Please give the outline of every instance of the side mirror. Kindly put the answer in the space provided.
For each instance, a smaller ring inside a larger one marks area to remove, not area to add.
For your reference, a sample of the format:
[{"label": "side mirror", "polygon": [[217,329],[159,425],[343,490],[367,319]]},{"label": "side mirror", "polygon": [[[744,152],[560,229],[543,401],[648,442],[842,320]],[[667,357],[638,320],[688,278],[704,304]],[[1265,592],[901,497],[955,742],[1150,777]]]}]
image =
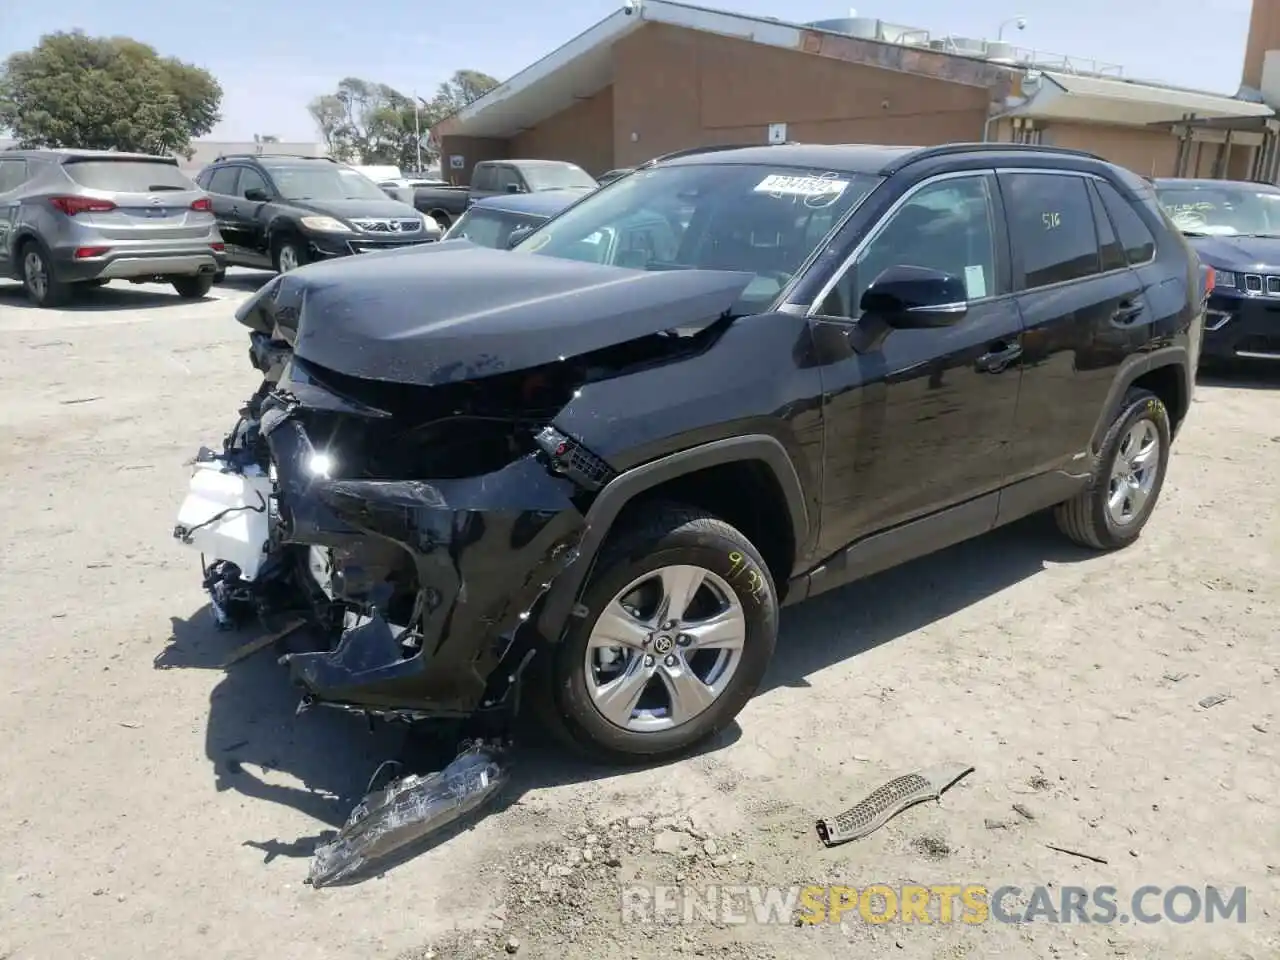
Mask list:
[{"label": "side mirror", "polygon": [[509,235],[507,241],[507,249],[512,249],[525,239],[534,231],[533,227],[526,225],[515,228]]},{"label": "side mirror", "polygon": [[968,293],[965,282],[959,277],[928,268],[905,265],[891,266],[880,273],[865,291],[859,305],[861,314],[877,317],[890,327],[901,329],[937,328],[952,325],[964,317],[967,312]]},{"label": "side mirror", "polygon": [[512,183],[507,185],[506,192],[510,194],[517,194],[522,192],[522,187],[518,184]]},{"label": "side mirror", "polygon": [[244,198],[252,202],[267,202],[270,198],[266,190],[259,187],[254,187],[247,189],[244,193]]}]

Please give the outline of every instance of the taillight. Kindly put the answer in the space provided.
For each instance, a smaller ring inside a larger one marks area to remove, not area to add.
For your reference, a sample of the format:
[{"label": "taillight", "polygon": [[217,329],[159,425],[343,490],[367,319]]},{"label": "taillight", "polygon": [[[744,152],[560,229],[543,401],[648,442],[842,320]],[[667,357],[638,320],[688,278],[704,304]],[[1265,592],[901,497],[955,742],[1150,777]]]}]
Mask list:
[{"label": "taillight", "polygon": [[195,211],[212,212],[212,207],[211,200],[205,196],[192,202],[190,209]]},{"label": "taillight", "polygon": [[50,204],[63,213],[72,216],[82,213],[108,212],[116,209],[117,205],[112,201],[87,197],[73,196],[55,196],[49,198]]},{"label": "taillight", "polygon": [[225,244],[220,242],[215,242],[210,245],[213,251],[218,252],[225,252]]}]

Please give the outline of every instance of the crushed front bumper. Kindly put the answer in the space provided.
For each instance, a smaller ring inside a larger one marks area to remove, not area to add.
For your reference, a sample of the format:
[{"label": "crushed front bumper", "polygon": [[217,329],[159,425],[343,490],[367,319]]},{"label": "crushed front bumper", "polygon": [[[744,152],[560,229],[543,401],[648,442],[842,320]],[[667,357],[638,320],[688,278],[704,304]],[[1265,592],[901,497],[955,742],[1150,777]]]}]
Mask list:
[{"label": "crushed front bumper", "polygon": [[[273,409],[264,414],[262,428],[277,473],[278,539],[281,544],[328,548],[332,557],[331,590],[348,607],[361,612],[330,651],[289,655],[285,662],[310,701],[369,711],[444,717],[466,717],[503,691],[503,675],[495,688],[490,679],[511,652],[521,630],[533,631],[529,612],[562,569],[573,561],[586,521],[571,499],[577,488],[530,454],[484,476],[438,481],[328,479],[311,472],[319,454],[303,426],[285,410]],[[388,609],[396,576],[416,589],[413,622],[396,626]]]}]

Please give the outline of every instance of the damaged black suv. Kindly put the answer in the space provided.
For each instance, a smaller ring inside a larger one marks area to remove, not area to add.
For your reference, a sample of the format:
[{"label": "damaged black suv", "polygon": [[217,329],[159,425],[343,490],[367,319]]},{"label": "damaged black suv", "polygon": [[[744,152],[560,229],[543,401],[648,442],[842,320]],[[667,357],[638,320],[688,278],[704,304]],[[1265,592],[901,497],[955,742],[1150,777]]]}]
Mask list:
[{"label": "damaged black suv", "polygon": [[962,144],[933,148],[789,145],[691,151],[659,159],[587,196],[504,251],[453,241],[298,270],[274,279],[240,309],[264,382],[221,451],[200,456],[175,535],[202,551],[215,614],[228,624],[247,614],[305,617],[317,643],[286,657],[305,702],[402,719],[510,717],[523,700],[574,743],[614,760],[654,758],[685,750],[730,723],[758,687],[777,642],[779,608],[1047,508],[1072,540],[1096,549],[1121,548],[1137,539],[1159,496],[1173,438],[1191,403],[1207,278],[1141,178],[1088,154],[1013,144]]}]

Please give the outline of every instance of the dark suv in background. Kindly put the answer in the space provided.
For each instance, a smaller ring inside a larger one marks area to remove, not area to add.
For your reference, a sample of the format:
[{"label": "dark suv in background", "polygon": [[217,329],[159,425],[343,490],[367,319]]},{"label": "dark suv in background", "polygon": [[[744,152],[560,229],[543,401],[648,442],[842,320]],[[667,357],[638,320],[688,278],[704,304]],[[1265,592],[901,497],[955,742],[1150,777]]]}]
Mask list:
[{"label": "dark suv in background", "polygon": [[170,282],[182,298],[200,299],[209,291],[215,273],[224,267],[225,256],[208,195],[181,171],[173,157],[86,150],[7,150],[0,153],[0,276],[21,280],[29,299],[39,307],[55,307],[68,300],[77,287],[98,286],[114,280]]},{"label": "dark suv in background", "polygon": [[310,262],[434,241],[443,234],[439,225],[410,206],[389,197],[375,182],[356,170],[329,158],[280,155],[230,155],[221,157],[200,172],[195,181],[209,192],[230,265],[287,271]]}]

